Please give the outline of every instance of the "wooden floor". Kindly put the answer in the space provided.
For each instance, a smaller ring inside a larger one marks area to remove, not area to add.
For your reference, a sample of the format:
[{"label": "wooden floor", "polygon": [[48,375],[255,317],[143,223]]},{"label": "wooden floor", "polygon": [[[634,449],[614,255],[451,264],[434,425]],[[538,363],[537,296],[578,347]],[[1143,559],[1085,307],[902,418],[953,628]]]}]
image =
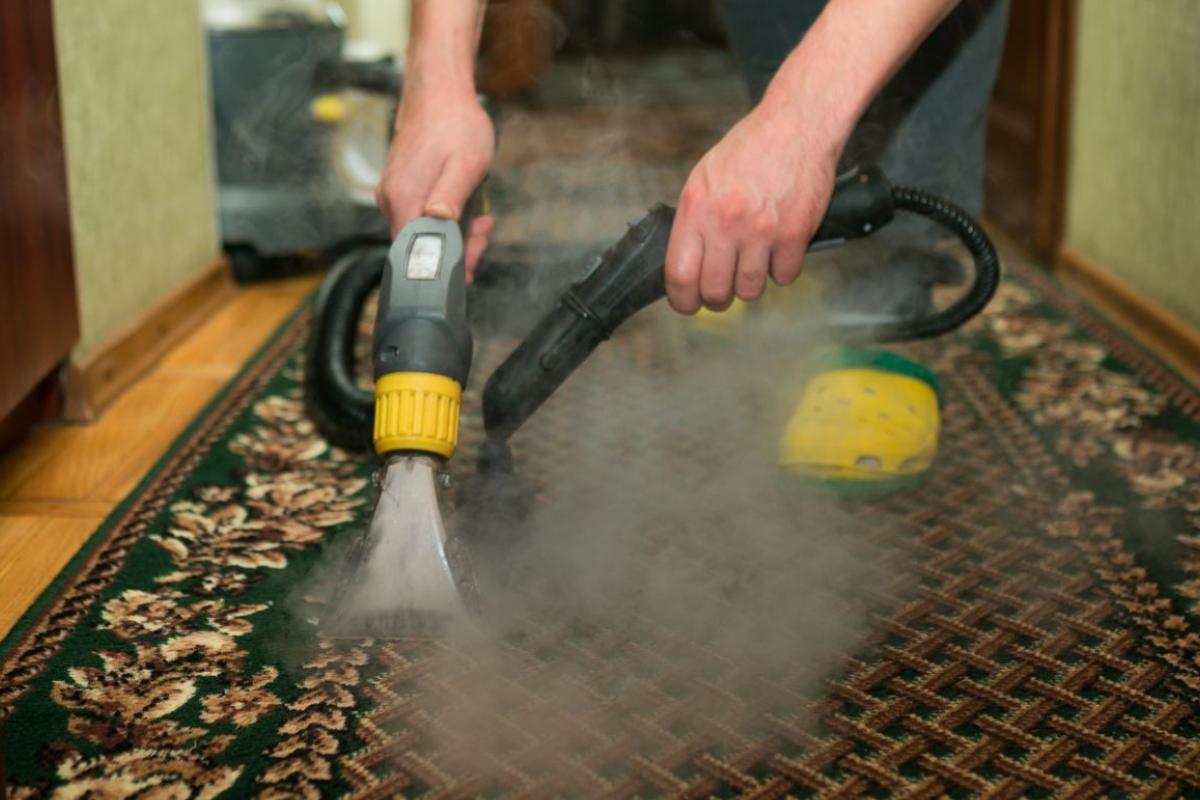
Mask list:
[{"label": "wooden floor", "polygon": [[315,276],[242,289],[208,321],[177,345],[154,370],[133,385],[94,423],[84,426],[49,426],[38,429],[6,456],[0,457],[0,638],[4,635],[107,515],[132,489],[173,440],[315,285]]}]

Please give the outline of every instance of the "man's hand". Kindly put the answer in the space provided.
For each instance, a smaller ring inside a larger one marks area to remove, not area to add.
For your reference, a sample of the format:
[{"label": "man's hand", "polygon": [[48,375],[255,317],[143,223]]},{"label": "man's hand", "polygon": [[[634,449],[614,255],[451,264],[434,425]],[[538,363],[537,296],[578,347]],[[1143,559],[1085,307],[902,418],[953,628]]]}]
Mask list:
[{"label": "man's hand", "polygon": [[[389,155],[375,196],[394,237],[407,222],[422,215],[460,220],[470,195],[483,179],[494,155],[495,135],[492,122],[477,100],[474,82],[474,62],[485,8],[484,0],[413,0],[409,46],[406,58],[405,85]],[[467,278],[470,282],[495,222],[488,215],[472,220],[465,244]]]},{"label": "man's hand", "polygon": [[827,210],[840,154],[854,126],[872,98],[958,0],[829,0],[816,22],[778,70],[759,105],[699,161],[683,189],[668,248],[665,277],[669,301],[678,312],[693,313],[702,306],[721,311],[736,297],[751,301],[762,295],[768,275],[779,284],[790,284],[799,274],[808,244]]},{"label": "man's hand", "polygon": [[676,311],[691,315],[702,306],[718,312],[727,308],[735,297],[752,302],[763,294],[768,276],[781,285],[791,284],[800,273],[807,246],[828,208],[841,145],[824,142],[814,130],[795,130],[788,122],[792,115],[775,114],[769,106],[761,105],[742,120],[696,164],[682,192],[668,248],[665,277],[669,302]]},{"label": "man's hand", "polygon": [[[419,216],[433,216],[459,220],[472,191],[483,181],[494,154],[495,133],[490,118],[473,96],[463,99],[406,96],[398,114],[395,134],[381,181],[376,191],[377,202],[388,219],[393,237],[408,222]],[[479,216],[473,220],[467,233],[465,257],[469,282],[495,224],[491,216]]]}]

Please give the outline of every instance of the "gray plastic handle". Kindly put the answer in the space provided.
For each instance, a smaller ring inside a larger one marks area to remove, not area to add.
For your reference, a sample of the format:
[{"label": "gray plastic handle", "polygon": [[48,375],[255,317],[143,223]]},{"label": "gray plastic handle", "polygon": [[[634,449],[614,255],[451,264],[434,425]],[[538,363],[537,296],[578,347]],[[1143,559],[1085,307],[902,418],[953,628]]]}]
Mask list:
[{"label": "gray plastic handle", "polygon": [[379,309],[373,338],[373,359],[376,378],[396,372],[423,372],[443,375],[465,385],[472,359],[472,342],[466,315],[466,278],[463,237],[458,221],[421,216],[407,224],[400,232],[390,247],[380,289]]}]

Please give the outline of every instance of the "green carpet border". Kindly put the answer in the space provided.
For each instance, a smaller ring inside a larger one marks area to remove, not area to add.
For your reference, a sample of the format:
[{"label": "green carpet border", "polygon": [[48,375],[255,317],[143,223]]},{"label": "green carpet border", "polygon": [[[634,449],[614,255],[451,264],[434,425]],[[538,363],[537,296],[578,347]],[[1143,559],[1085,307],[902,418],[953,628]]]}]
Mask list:
[{"label": "green carpet border", "polygon": [[[1053,288],[1058,294],[1060,299],[1076,316],[1075,323],[1091,336],[1104,340],[1096,328],[1100,328],[1111,336],[1107,341],[1118,342],[1125,346],[1146,362],[1153,364],[1178,383],[1179,387],[1194,394],[1200,403],[1200,384],[1194,383],[1151,347],[1126,330],[1124,325],[1096,304],[1086,298],[1079,290],[1067,283],[1054,271],[1039,264],[1033,264],[1018,272],[1018,280],[1027,280],[1031,274],[1036,274],[1038,280]],[[1200,411],[1194,415],[1200,421]]]},{"label": "green carpet border", "polygon": [[29,607],[0,642],[0,668],[10,658],[24,641],[28,632],[44,614],[59,595],[65,583],[78,572],[112,531],[144,497],[147,490],[188,443],[194,440],[200,429],[228,398],[249,376],[262,367],[262,361],[273,347],[295,326],[311,307],[315,290],[304,297],[287,316],[255,350],[238,371],[217,392],[177,436],[132,489],[105,518]]}]

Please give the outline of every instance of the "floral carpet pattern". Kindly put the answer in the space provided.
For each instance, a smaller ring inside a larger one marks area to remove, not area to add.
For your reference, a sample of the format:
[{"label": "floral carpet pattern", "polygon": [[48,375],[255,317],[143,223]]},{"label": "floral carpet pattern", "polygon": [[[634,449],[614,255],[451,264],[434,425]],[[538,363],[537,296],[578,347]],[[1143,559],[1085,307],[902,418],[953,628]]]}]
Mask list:
[{"label": "floral carpet pattern", "polygon": [[[240,761],[240,735],[272,723],[278,735],[253,778],[263,789],[290,786],[298,772],[330,775],[318,754],[336,752],[335,736],[346,731],[344,710],[355,703],[341,686],[366,657],[354,652],[313,658],[313,676],[299,681],[280,680],[282,663],[269,657],[272,625],[261,621],[279,602],[267,576],[283,574],[337,526],[351,521],[365,502],[363,468],[316,437],[293,387],[299,373],[293,354],[261,360],[252,371],[268,368],[218,404],[227,411],[246,403],[237,432],[221,436],[232,419],[209,419],[168,460],[198,464],[193,475],[156,474],[139,491],[143,501],[116,513],[97,552],[71,566],[76,580],[50,617],[37,620],[16,661],[7,661],[3,685],[10,776],[44,770],[70,794],[92,796],[217,796],[250,777]],[[9,703],[22,694],[66,629],[80,624],[87,607],[88,624],[73,631],[94,647],[94,656],[67,668],[46,686],[45,695],[15,709]],[[24,711],[64,732],[60,741],[24,721]],[[20,781],[9,790],[12,797],[38,796],[40,784]],[[167,483],[172,495],[147,504],[145,493]],[[261,397],[235,396],[250,389],[267,391]],[[226,478],[212,483],[190,480],[201,475]],[[78,596],[104,587],[104,598]],[[30,619],[9,637],[17,640]]]}]

